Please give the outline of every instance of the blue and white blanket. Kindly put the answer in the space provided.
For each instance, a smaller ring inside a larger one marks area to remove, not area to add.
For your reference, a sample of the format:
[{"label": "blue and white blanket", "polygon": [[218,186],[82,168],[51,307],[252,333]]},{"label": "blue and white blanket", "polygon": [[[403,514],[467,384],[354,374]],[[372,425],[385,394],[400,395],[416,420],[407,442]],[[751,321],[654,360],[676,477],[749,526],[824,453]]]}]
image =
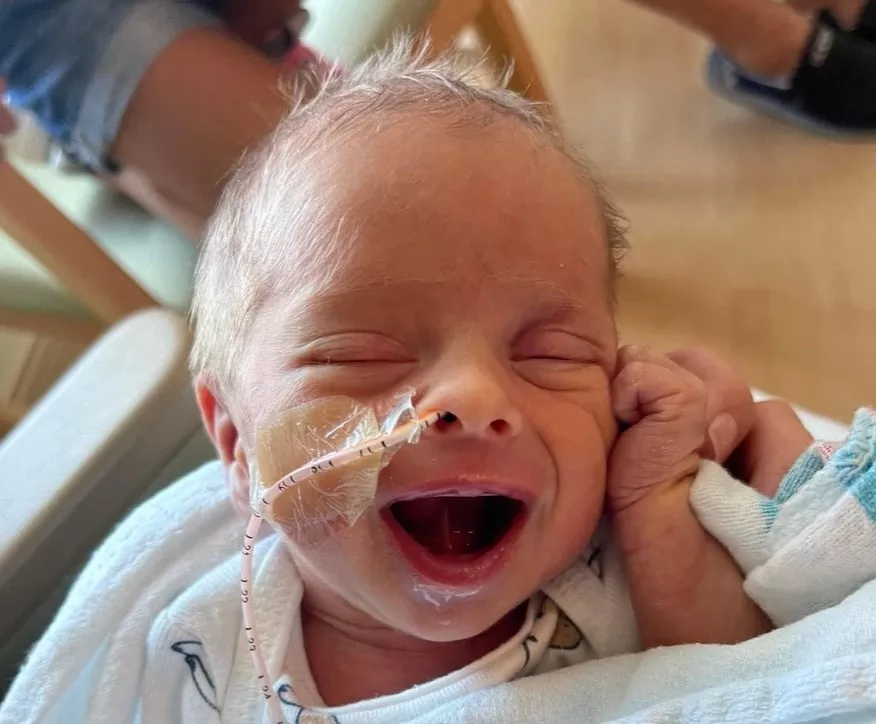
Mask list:
[{"label": "blue and white blanket", "polygon": [[745,590],[780,627],[838,603],[866,582],[876,578],[876,411],[862,408],[856,415],[848,437],[844,443],[819,442],[812,445],[786,475],[772,500],[726,476],[700,476],[694,486],[691,501],[700,521],[732,554],[746,574]]}]

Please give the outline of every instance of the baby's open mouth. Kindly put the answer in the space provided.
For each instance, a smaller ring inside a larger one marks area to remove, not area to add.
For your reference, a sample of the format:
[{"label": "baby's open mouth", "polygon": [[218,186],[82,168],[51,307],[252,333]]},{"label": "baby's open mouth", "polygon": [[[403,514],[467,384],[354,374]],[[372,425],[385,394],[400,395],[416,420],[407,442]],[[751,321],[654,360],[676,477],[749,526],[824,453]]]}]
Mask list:
[{"label": "baby's open mouth", "polygon": [[506,495],[477,493],[463,494],[455,492],[398,500],[384,508],[383,515],[402,554],[420,575],[446,585],[468,585],[482,582],[500,568],[506,552],[510,549],[527,518],[527,505],[522,501]]},{"label": "baby's open mouth", "polygon": [[495,495],[483,495],[476,497],[466,497],[451,495],[442,495],[395,502],[390,507],[390,512],[402,528],[422,547],[434,556],[469,555],[478,554],[488,551],[508,533],[516,519],[523,511],[523,503],[510,497]]}]

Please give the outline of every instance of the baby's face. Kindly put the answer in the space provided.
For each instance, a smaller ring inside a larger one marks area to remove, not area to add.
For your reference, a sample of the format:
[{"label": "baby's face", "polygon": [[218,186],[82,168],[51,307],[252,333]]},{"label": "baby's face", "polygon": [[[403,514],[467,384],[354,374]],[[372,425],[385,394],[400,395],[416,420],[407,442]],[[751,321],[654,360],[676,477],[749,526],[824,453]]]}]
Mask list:
[{"label": "baby's face", "polygon": [[332,197],[329,206],[339,237],[330,268],[314,261],[310,273],[321,280],[304,290],[293,281],[267,299],[248,338],[237,406],[253,421],[268,421],[294,406],[328,396],[344,396],[375,404],[411,388],[418,412],[447,411],[454,415],[426,433],[418,444],[403,446],[380,474],[375,502],[350,528],[315,543],[292,546],[311,604],[431,640],[457,640],[481,633],[568,565],[592,536],[603,506],[607,454],[616,432],[608,393],[617,354],[604,232],[595,199],[558,152],[539,147],[514,127],[465,134],[420,122],[383,131],[379,138],[333,152],[326,175],[314,185]]}]

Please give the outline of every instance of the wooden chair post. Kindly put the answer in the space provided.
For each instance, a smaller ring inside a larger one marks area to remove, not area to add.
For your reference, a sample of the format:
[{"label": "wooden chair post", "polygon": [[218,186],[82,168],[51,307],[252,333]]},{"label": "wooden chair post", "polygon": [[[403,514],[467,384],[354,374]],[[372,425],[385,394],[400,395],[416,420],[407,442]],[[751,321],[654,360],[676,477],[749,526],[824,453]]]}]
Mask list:
[{"label": "wooden chair post", "polygon": [[549,98],[526,39],[513,10],[506,0],[441,0],[433,12],[425,31],[430,39],[435,53],[440,53],[452,47],[454,40],[466,26],[473,25],[486,45],[488,54],[497,67],[501,68],[509,62],[513,63],[513,72],[508,85],[511,89],[535,101],[549,103]]},{"label": "wooden chair post", "polygon": [[98,244],[57,209],[35,188],[7,163],[0,163],[0,226],[19,244],[57,278],[66,289],[104,324],[109,325],[139,309],[156,305],[155,301],[108,256]]},{"label": "wooden chair post", "polygon": [[485,0],[475,22],[478,31],[482,39],[488,47],[488,53],[499,68],[510,60],[514,63],[509,84],[510,89],[534,101],[548,103],[549,99],[527,41],[513,11],[506,0]]},{"label": "wooden chair post", "polygon": [[484,0],[440,0],[433,11],[428,23],[424,30],[425,34],[430,40],[433,51],[438,54],[449,50],[457,37],[464,28],[474,23],[484,4]]}]

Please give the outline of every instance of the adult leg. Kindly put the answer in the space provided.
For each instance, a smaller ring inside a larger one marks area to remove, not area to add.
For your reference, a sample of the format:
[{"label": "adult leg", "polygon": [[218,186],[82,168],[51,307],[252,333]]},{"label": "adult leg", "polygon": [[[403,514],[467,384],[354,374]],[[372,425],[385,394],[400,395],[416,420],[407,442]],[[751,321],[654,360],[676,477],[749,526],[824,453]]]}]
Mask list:
[{"label": "adult leg", "polygon": [[800,12],[814,14],[824,10],[830,12],[840,26],[845,29],[854,29],[857,25],[867,0],[788,0],[789,4]]},{"label": "adult leg", "polygon": [[[122,118],[116,138],[110,149],[110,157],[126,171],[121,184],[153,210],[170,217],[191,233],[197,233],[216,203],[228,173],[243,152],[271,131],[288,108],[288,99],[283,95],[281,72],[274,64],[221,28],[200,28],[181,34],[151,65],[136,88]],[[124,183],[134,178],[142,191]],[[143,188],[150,198],[143,198]]]},{"label": "adult leg", "polygon": [[633,0],[637,3],[667,16],[709,38],[740,66],[758,75],[773,76],[790,73],[795,69],[804,50],[811,31],[811,23],[802,15],[786,5],[770,0]]},{"label": "adult leg", "polygon": [[[708,83],[719,93],[738,102],[779,115],[810,130],[835,134],[876,134],[876,44],[854,34],[842,32],[833,23],[810,17],[789,5],[771,0],[633,0],[668,16],[710,38],[719,49],[709,58]],[[835,5],[847,17],[855,13],[850,0],[824,0]]]},{"label": "adult leg", "polygon": [[[280,87],[282,70],[231,33],[220,17],[210,14],[200,2],[179,0],[29,0],[1,0],[0,5],[0,75],[8,80],[11,103],[34,111],[44,128],[74,157],[101,174],[122,170],[120,184],[151,208],[181,225],[195,236],[212,209],[227,174],[244,150],[273,128],[288,106]],[[223,3],[230,12],[231,0]]]}]

